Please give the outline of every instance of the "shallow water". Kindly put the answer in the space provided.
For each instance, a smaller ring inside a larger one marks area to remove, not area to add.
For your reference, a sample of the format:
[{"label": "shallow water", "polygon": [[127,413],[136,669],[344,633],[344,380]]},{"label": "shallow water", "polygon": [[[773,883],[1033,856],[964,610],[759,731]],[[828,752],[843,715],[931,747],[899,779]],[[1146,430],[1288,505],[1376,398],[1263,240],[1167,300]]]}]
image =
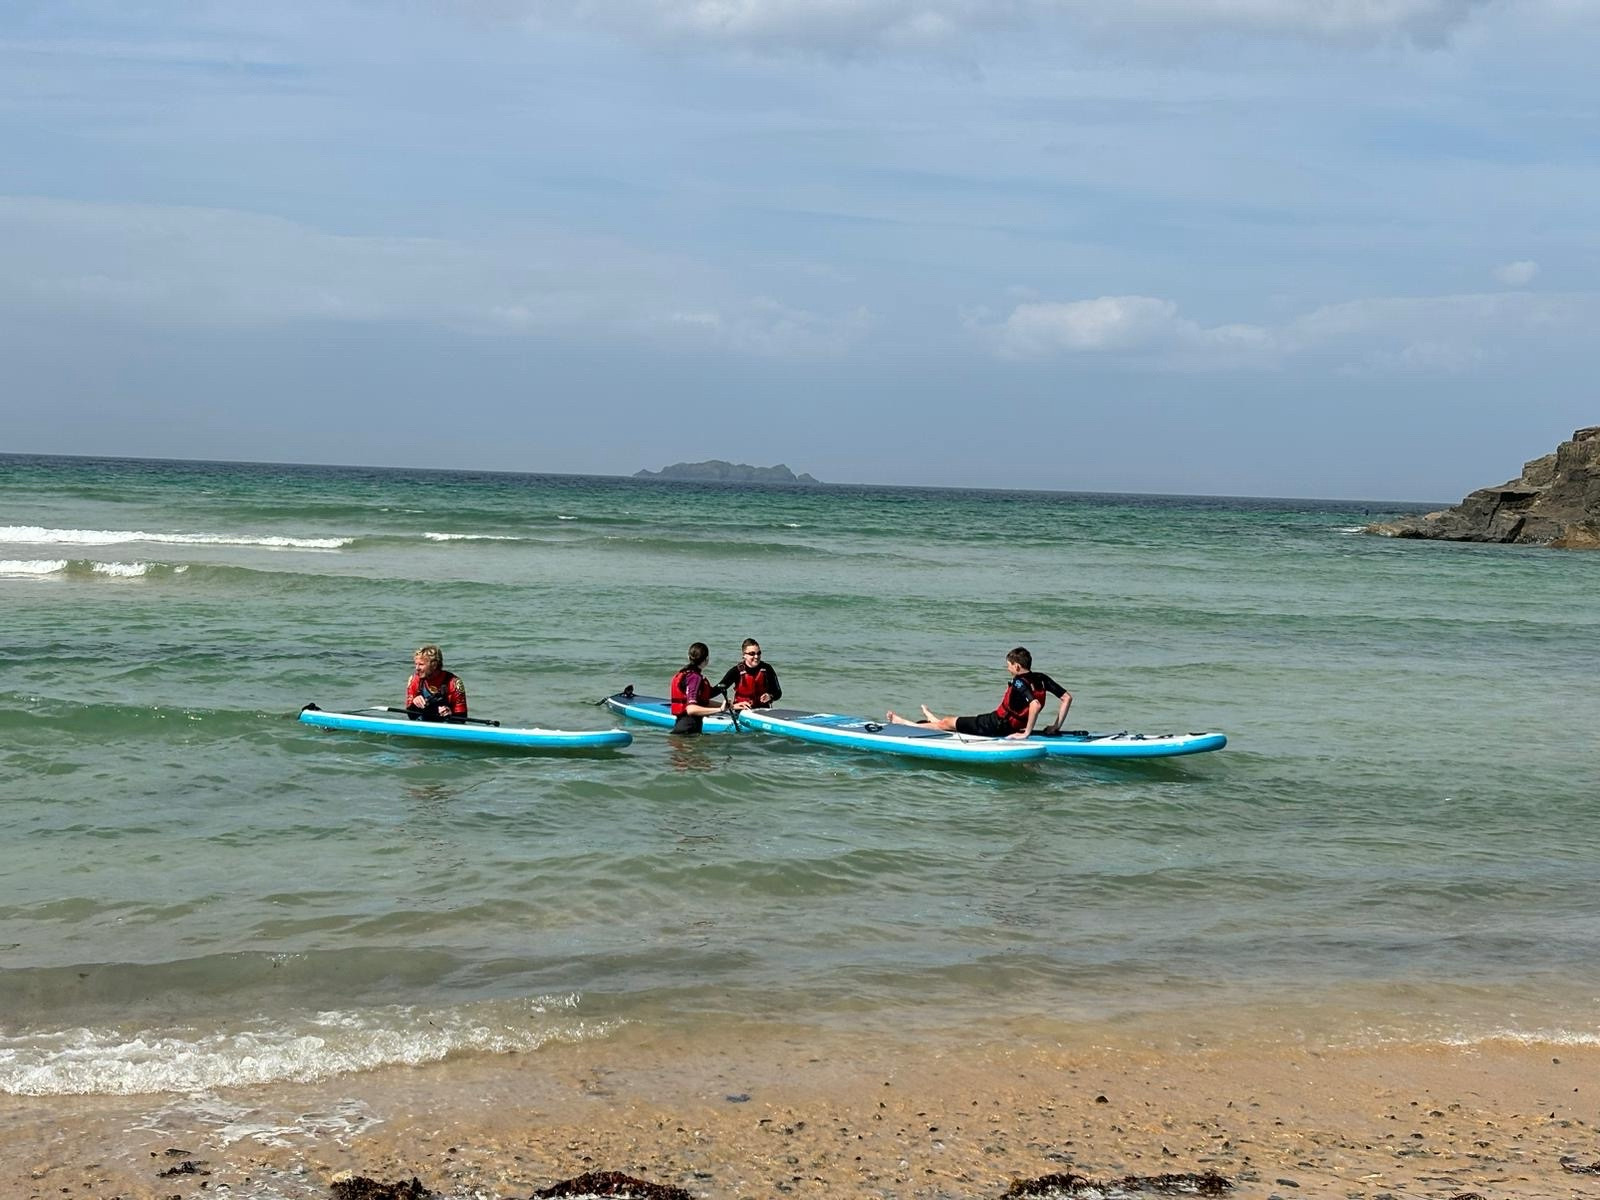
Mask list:
[{"label": "shallow water", "polygon": [[[1354,531],[1400,505],[859,488],[728,488],[612,479],[0,457],[0,584],[15,680],[0,731],[0,1090],[21,1093],[171,1092],[332,1076],[611,1036],[622,1022],[708,1037],[740,1023],[912,1031],[1048,1022],[1060,1033],[1210,1031],[1317,1041],[1597,1036],[1600,980],[1600,739],[1596,729],[1599,555],[1388,541]],[[1041,764],[973,770],[825,750],[749,734],[678,742],[643,726],[625,751],[569,758],[419,746],[306,729],[292,719],[303,702],[336,709],[399,701],[415,644],[438,640],[480,715],[565,729],[615,725],[593,702],[628,683],[657,694],[696,638],[724,669],[752,634],[781,673],[785,705],[878,715],[888,707],[976,713],[999,699],[1005,650],[1020,642],[1076,695],[1069,727],[1226,731],[1224,752],[1162,762]]]}]

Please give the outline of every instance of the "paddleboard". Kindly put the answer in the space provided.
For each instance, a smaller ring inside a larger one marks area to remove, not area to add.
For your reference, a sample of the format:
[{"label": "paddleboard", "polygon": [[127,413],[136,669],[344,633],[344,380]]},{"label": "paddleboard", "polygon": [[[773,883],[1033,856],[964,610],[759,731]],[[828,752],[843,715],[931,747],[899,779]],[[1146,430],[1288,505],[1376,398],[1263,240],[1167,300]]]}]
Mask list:
[{"label": "paddleboard", "polygon": [[404,710],[375,707],[346,712],[325,711],[312,704],[302,709],[298,717],[302,723],[321,728],[465,744],[548,751],[616,748],[628,745],[633,739],[626,730],[568,731],[504,726],[496,722],[471,720],[464,723],[411,720]]},{"label": "paddleboard", "polygon": [[1227,745],[1226,735],[1217,732],[1150,734],[1128,732],[1104,733],[1064,730],[1052,737],[1036,731],[1028,740],[1029,744],[1042,744],[1048,756],[1130,758],[1176,756],[1217,750]]},{"label": "paddleboard", "polygon": [[[627,718],[662,728],[671,729],[676,721],[670,710],[670,702],[668,698],[632,694],[631,689],[606,697],[603,703],[609,709]],[[703,719],[702,732],[706,734],[733,732],[734,728],[733,720],[726,716],[708,716]],[[740,720],[742,725],[743,717],[741,712]]]},{"label": "paddleboard", "polygon": [[860,717],[782,709],[752,709],[739,712],[740,724],[760,731],[819,744],[936,760],[975,763],[1007,763],[1046,758],[1046,748],[1042,741],[973,737],[924,726],[872,721]]}]

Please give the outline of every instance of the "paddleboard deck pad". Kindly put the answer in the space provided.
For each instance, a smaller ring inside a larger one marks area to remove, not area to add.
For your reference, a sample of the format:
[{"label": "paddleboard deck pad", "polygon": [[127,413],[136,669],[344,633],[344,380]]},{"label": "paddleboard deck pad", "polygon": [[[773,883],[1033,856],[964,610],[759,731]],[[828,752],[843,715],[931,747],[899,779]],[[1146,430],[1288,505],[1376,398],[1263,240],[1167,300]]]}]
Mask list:
[{"label": "paddleboard deck pad", "polygon": [[1221,749],[1227,742],[1226,735],[1217,732],[1150,734],[1128,732],[1102,733],[1064,730],[1054,736],[1036,732],[1028,739],[1029,743],[1042,745],[1048,756],[1126,758],[1164,757],[1199,753]]},{"label": "paddleboard deck pad", "polygon": [[511,727],[488,721],[453,722],[412,720],[404,710],[376,707],[344,712],[323,710],[310,703],[299,714],[300,722],[319,728],[453,743],[548,751],[620,748],[631,743],[632,735],[624,730],[570,731]]},{"label": "paddleboard deck pad", "polygon": [[752,709],[739,712],[740,724],[760,731],[819,744],[951,762],[1002,763],[1036,760],[1048,755],[1043,741],[983,738],[942,731],[926,726],[872,721],[861,717],[783,709]]},{"label": "paddleboard deck pad", "polygon": [[[666,698],[633,694],[631,688],[607,697],[602,703],[609,709],[627,718],[670,730],[676,721],[670,710],[670,700]],[[703,719],[702,732],[706,734],[722,733],[735,731],[732,718],[725,716],[708,716]]]}]

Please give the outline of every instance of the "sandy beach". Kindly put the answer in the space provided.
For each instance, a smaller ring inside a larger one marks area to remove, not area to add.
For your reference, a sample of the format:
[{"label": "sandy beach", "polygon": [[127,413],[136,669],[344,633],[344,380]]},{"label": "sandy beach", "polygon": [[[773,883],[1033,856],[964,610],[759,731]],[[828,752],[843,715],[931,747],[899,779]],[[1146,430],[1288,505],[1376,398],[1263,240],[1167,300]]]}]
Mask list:
[{"label": "sandy beach", "polygon": [[896,1045],[839,1035],[820,1042],[779,1037],[690,1045],[653,1035],[554,1048],[497,1062],[470,1061],[208,1099],[7,1097],[0,1105],[8,1142],[0,1193],[21,1197],[326,1196],[331,1182],[350,1173],[388,1182],[412,1178],[447,1197],[520,1197],[589,1171],[616,1171],[706,1197],[837,1195],[925,1200],[999,1196],[1016,1181],[1069,1172],[1096,1179],[1215,1172],[1241,1197],[1423,1198],[1600,1196],[1600,1176],[1580,1169],[1600,1161],[1595,1082],[1600,1048],[1496,1043],[1467,1047],[1389,1047],[1326,1051],[1241,1048],[1157,1052],[1130,1047],[1070,1048],[1055,1044]]}]

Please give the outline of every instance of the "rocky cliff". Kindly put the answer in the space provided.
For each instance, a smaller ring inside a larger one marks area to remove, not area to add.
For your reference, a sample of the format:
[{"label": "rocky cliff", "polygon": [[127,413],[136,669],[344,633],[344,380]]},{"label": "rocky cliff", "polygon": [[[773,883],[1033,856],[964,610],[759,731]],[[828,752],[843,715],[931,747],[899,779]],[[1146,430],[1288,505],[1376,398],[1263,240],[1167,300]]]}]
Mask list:
[{"label": "rocky cliff", "polygon": [[1540,544],[1569,549],[1600,549],[1600,426],[1579,429],[1553,453],[1525,463],[1521,476],[1502,485],[1475,490],[1450,509],[1368,526],[1366,532],[1387,536],[1501,543]]}]

